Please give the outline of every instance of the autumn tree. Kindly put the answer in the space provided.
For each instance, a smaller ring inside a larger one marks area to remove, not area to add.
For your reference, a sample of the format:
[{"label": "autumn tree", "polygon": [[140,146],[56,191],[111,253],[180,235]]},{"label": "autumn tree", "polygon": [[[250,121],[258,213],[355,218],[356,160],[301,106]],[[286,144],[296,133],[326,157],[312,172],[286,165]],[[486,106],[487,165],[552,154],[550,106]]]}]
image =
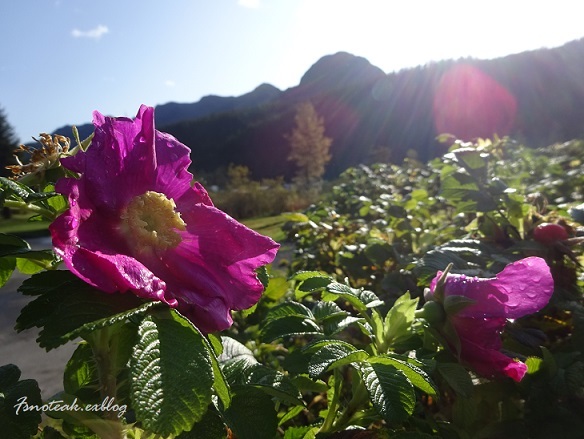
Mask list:
[{"label": "autumn tree", "polygon": [[332,143],[332,139],[324,135],[325,129],[323,118],[319,117],[314,107],[311,103],[307,102],[299,105],[296,113],[295,120],[296,125],[292,132],[286,136],[290,144],[291,150],[288,159],[296,164],[297,170],[295,181],[300,185],[311,186],[320,182],[325,171],[325,167],[331,158],[329,151]]},{"label": "autumn tree", "polygon": [[10,173],[5,167],[10,164],[14,163],[13,154],[18,145],[18,142],[14,133],[13,129],[9,123],[3,109],[0,107],[0,175],[3,176],[10,175]]}]

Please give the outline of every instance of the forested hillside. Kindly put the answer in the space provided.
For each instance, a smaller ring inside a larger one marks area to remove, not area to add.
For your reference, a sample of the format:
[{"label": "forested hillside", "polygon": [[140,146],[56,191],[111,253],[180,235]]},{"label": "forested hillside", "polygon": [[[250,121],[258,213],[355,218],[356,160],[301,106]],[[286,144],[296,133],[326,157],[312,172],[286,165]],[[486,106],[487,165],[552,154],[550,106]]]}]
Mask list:
[{"label": "forested hillside", "polygon": [[[254,178],[284,176],[289,179],[294,173],[293,164],[286,160],[290,150],[285,136],[292,129],[296,106],[302,101],[311,101],[325,122],[327,136],[333,138],[332,157],[327,170],[327,177],[333,177],[352,165],[381,161],[401,162],[407,155],[426,160],[444,152],[443,147],[435,140],[437,135],[446,132],[466,140],[476,137],[490,137],[494,134],[510,136],[534,147],[584,136],[584,40],[578,40],[557,48],[526,52],[492,60],[465,59],[444,61],[386,74],[363,58],[343,52],[321,58],[305,74],[298,85],[282,92],[265,83],[249,94],[238,97],[207,96],[197,103],[187,104],[170,103],[157,107],[157,123],[160,128],[171,133],[192,149],[193,169],[195,173],[221,172],[231,163],[249,166]],[[91,127],[83,125],[81,134],[89,134]],[[56,131],[68,135],[71,128],[65,127]]]}]

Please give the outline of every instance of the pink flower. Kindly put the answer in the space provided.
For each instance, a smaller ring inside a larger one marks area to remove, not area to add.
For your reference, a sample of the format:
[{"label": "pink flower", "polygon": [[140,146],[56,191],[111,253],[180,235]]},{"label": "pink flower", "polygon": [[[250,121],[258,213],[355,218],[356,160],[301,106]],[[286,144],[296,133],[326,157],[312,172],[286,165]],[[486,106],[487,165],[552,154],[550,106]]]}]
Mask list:
[{"label": "pink flower", "polygon": [[208,332],[226,329],[232,324],[230,311],[245,309],[257,303],[264,288],[255,273],[255,269],[273,261],[279,245],[269,238],[256,233],[213,206],[207,193],[188,171],[190,150],[170,135],[154,130],[154,108],[141,106],[135,119],[106,117],[94,111],[95,134],[88,150],[62,160],[63,166],[79,174],[80,179],[64,178],[57,182],[56,190],[68,198],[70,208],[56,219],[50,227],[55,250],[71,271],[86,282],[106,292],[131,292],[140,297],[160,301],[176,308],[202,330]]},{"label": "pink flower", "polygon": [[[537,312],[547,305],[553,293],[554,287],[553,279],[548,266],[541,257],[529,257],[510,264],[494,278],[473,278],[463,275],[447,274],[443,290],[443,301],[453,296],[462,296],[473,301],[470,305],[447,317],[458,337],[460,343],[452,343],[452,347],[458,346],[460,350],[458,354],[461,360],[478,373],[486,377],[506,376],[520,382],[528,369],[522,362],[513,359],[500,352],[502,345],[500,334],[509,318],[513,319]],[[433,295],[442,272],[438,273],[431,283],[430,289]]]}]

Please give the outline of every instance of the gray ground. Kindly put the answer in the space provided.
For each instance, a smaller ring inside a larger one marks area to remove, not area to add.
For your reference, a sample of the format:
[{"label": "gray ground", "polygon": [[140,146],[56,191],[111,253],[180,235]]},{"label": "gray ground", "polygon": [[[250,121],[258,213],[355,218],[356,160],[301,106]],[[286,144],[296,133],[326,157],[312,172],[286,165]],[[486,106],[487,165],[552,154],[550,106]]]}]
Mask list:
[{"label": "gray ground", "polygon": [[[47,399],[62,389],[62,374],[65,366],[76,347],[75,343],[69,343],[59,348],[47,352],[35,342],[38,331],[29,330],[19,333],[14,330],[15,323],[21,309],[30,299],[15,291],[26,277],[15,271],[13,276],[4,287],[0,289],[0,366],[11,363],[19,367],[22,372],[21,380],[31,378],[37,380],[42,393],[43,399]],[[38,249],[50,247],[50,242],[48,238],[28,240],[32,247]]]}]

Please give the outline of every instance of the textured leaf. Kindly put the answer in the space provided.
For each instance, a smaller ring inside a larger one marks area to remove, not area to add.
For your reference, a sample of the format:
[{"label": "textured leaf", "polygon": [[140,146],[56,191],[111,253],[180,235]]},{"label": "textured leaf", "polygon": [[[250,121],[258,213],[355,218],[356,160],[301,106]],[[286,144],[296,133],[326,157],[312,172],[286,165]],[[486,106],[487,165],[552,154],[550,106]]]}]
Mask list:
[{"label": "textured leaf", "polygon": [[389,345],[396,343],[410,336],[411,332],[411,325],[414,320],[416,308],[418,303],[418,298],[411,299],[409,292],[398,298],[392,307],[388,312],[385,318],[384,325],[384,336],[385,342]]},{"label": "textured leaf", "polygon": [[[34,410],[25,410],[26,405],[42,405],[40,390],[36,381],[31,379],[23,380],[19,380],[21,373],[17,366],[11,364],[0,367],[0,425],[2,428],[2,437],[13,439],[28,439],[37,432],[37,428],[41,421],[41,412]],[[19,407],[19,403],[23,405]]]},{"label": "textured leaf", "polygon": [[260,332],[260,338],[266,342],[270,342],[279,338],[296,335],[319,334],[323,334],[320,328],[312,319],[301,316],[289,316],[270,321],[264,326]]},{"label": "textured leaf", "polygon": [[96,364],[93,357],[93,353],[89,344],[84,342],[79,344],[66,366],[63,376],[64,391],[69,394],[79,396],[85,401],[91,400],[91,398],[84,397],[78,393],[81,389],[91,387],[96,393],[99,389],[99,379]]},{"label": "textured leaf", "polygon": [[172,310],[166,310],[154,316],[147,316],[139,326],[138,337],[130,363],[130,371],[132,379],[131,397],[137,419],[141,421],[145,428],[162,435],[178,434],[190,430],[194,423],[202,419],[211,400],[213,381],[213,370],[209,353],[204,338],[189,321]]},{"label": "textured leaf", "polygon": [[30,195],[35,193],[33,190],[22,184],[4,177],[0,177],[0,187],[4,187],[9,192],[26,201]]},{"label": "textured leaf", "polygon": [[226,439],[226,427],[219,413],[211,405],[200,421],[195,424],[192,430],[181,433],[176,439]]},{"label": "textured leaf", "polygon": [[333,282],[326,287],[327,295],[323,296],[323,300],[329,300],[327,296],[332,296],[331,300],[335,300],[338,296],[346,300],[354,306],[358,311],[363,312],[368,308],[371,308],[383,305],[383,301],[379,300],[377,296],[373,292],[362,289],[355,289],[343,284]]},{"label": "textured leaf", "polygon": [[285,375],[281,372],[259,363],[251,367],[246,378],[246,384],[260,388],[261,390],[283,402],[295,405],[304,405],[301,394],[293,382]]},{"label": "textured leaf", "polygon": [[13,255],[25,253],[30,251],[31,249],[28,243],[22,239],[13,235],[5,234],[0,232],[0,257],[9,255]]},{"label": "textured leaf", "polygon": [[8,281],[12,275],[16,267],[16,258],[7,256],[5,257],[0,257],[0,288],[4,286]]},{"label": "textured leaf", "polygon": [[331,278],[327,275],[317,271],[297,271],[292,278],[293,279],[300,282],[308,279],[315,278],[324,278],[329,279]]},{"label": "textured leaf", "polygon": [[413,387],[402,372],[398,370],[393,366],[379,363],[375,364],[361,363],[358,368],[360,370],[364,384],[370,396],[371,401],[381,416],[388,422],[397,422],[402,421],[412,414],[415,404],[415,393]]},{"label": "textured leaf", "polygon": [[52,267],[55,262],[55,256],[51,250],[43,250],[39,251],[31,251],[24,254],[20,257],[16,257],[16,266],[21,273],[31,275]]},{"label": "textured leaf", "polygon": [[457,394],[467,398],[471,396],[474,388],[472,380],[468,372],[464,367],[457,363],[447,363],[437,362],[437,370]]},{"label": "textured leaf", "polygon": [[203,337],[203,341],[207,349],[212,366],[214,381],[213,388],[216,394],[225,408],[229,407],[231,403],[231,398],[229,386],[221,368],[217,355],[217,351],[223,352],[223,346],[221,342],[221,338],[217,335],[209,334],[207,338]]},{"label": "textured leaf", "polygon": [[236,340],[230,337],[222,336],[221,341],[223,346],[223,350],[222,354],[218,358],[219,362],[221,363],[229,359],[241,356],[250,356],[254,358],[253,352],[244,345]]},{"label": "textured leaf", "polygon": [[247,385],[256,387],[286,403],[303,405],[299,391],[292,381],[283,373],[259,363],[252,355],[239,355],[226,360],[222,364],[222,370],[230,386],[242,386]]},{"label": "textured leaf", "polygon": [[148,309],[157,306],[164,306],[156,302],[147,302],[131,294],[108,294],[96,289],[82,281],[68,271],[46,271],[35,275],[23,282],[19,291],[25,294],[38,296],[23,308],[17,320],[16,329],[20,331],[36,327],[42,328],[37,339],[41,347],[50,350],[78,337],[82,337],[97,329],[112,325],[117,322],[123,321],[135,315],[144,315]]},{"label": "textured leaf", "polygon": [[527,372],[529,374],[534,374],[538,372],[541,368],[543,364],[543,360],[541,358],[535,357],[528,357],[525,363],[528,369]]},{"label": "textured leaf", "polygon": [[329,317],[334,317],[340,315],[346,316],[348,314],[340,308],[336,303],[330,302],[318,301],[311,310],[316,320],[319,322]]},{"label": "textured leaf", "polygon": [[412,385],[429,395],[436,396],[437,394],[437,388],[427,373],[417,366],[408,361],[388,356],[380,356],[376,357],[373,357],[368,360],[370,364],[384,364],[392,366],[402,372]]},{"label": "textured leaf", "polygon": [[308,318],[312,320],[314,319],[312,312],[305,306],[300,303],[291,301],[286,301],[270,309],[265,318],[264,324],[277,319],[290,316],[298,316],[304,318],[304,317]]},{"label": "textured leaf", "polygon": [[25,306],[17,320],[16,328],[19,332],[36,326],[41,328],[37,342],[48,351],[78,337],[84,337],[96,330],[124,321],[134,316],[145,314],[150,309],[161,305],[156,302],[144,302],[133,295],[111,294],[106,294],[87,285],[83,289],[75,290],[65,290],[60,294],[54,291],[39,297]]},{"label": "textured leaf", "polygon": [[342,342],[338,343],[332,343],[325,346],[318,350],[310,359],[308,370],[309,374],[312,378],[316,378],[326,371],[343,366],[344,365],[362,361],[368,358],[369,354],[363,350],[359,350],[347,343]]},{"label": "textured leaf", "polygon": [[274,405],[269,395],[254,387],[245,386],[235,389],[230,408],[223,412],[223,416],[228,426],[235,434],[238,439],[272,439],[275,437],[278,424],[277,414],[275,410]]},{"label": "textured leaf", "polygon": [[271,300],[275,301],[279,300],[283,298],[287,292],[289,287],[287,279],[283,277],[275,277],[270,279],[269,283],[264,292],[263,296]]}]

